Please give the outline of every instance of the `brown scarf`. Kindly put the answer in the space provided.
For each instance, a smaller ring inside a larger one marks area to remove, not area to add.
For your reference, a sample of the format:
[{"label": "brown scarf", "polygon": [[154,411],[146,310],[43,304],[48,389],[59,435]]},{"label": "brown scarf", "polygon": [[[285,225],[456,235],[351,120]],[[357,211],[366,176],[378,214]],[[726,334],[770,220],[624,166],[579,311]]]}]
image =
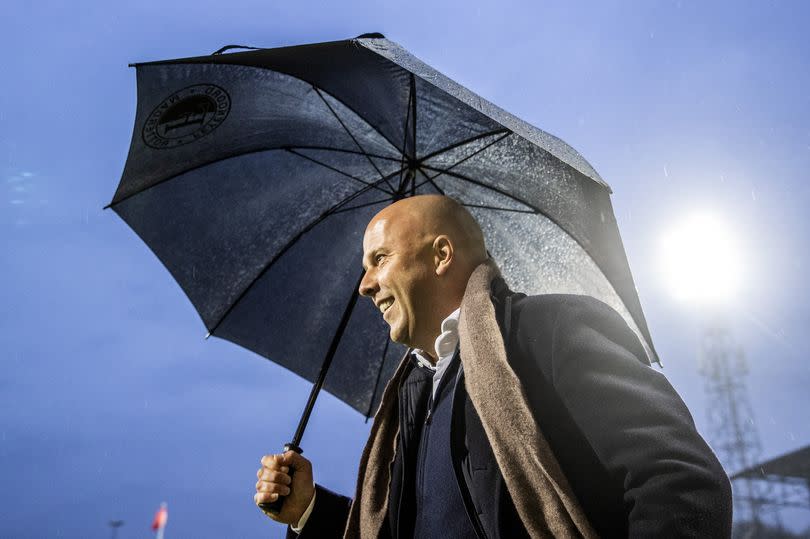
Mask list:
[{"label": "brown scarf", "polygon": [[[533,538],[565,537],[597,537],[575,497],[550,447],[538,427],[520,382],[508,362],[503,340],[490,297],[490,284],[501,273],[491,259],[476,268],[469,279],[461,305],[459,324],[460,355],[465,377],[465,388],[479,416],[499,467],[523,525]],[[360,461],[358,481],[344,537],[350,539],[377,539],[387,516],[391,465],[396,452],[399,421],[398,414],[398,390],[406,372],[407,357],[400,365],[385,389]]]}]

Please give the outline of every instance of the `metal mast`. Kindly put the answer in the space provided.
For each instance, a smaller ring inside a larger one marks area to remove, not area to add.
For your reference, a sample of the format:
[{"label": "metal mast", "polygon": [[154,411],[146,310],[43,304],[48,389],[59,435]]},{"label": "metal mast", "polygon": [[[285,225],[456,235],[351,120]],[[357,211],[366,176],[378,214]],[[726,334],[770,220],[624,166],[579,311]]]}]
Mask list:
[{"label": "metal mast", "polygon": [[[729,474],[748,468],[761,460],[762,448],[747,390],[746,382],[748,367],[743,350],[735,341],[727,326],[720,321],[706,325],[700,340],[699,359],[700,372],[704,377],[707,402],[710,442],[718,457]],[[734,500],[735,522],[749,521],[755,533],[762,527],[766,518],[771,525],[782,528],[778,510],[774,511],[772,485],[749,477],[741,477],[732,481]]]}]

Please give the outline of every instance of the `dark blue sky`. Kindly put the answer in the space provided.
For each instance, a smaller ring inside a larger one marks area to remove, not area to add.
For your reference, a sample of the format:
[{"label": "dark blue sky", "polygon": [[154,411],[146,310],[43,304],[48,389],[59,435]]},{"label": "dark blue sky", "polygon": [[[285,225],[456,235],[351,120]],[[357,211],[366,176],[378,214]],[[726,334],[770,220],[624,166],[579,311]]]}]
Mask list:
[{"label": "dark blue sky", "polygon": [[[133,62],[205,54],[231,42],[266,47],[345,38],[378,30],[444,73],[511,112],[567,141],[584,155],[614,189],[613,203],[643,306],[667,375],[690,407],[703,434],[710,437],[696,353],[702,311],[673,301],[660,274],[657,256],[661,234],[688,212],[701,208],[724,216],[737,232],[745,253],[747,278],[731,310],[730,323],[750,362],[749,391],[766,458],[810,443],[810,366],[802,339],[810,320],[805,272],[808,265],[810,186],[810,47],[805,28],[810,9],[802,2],[456,2],[363,3],[299,1],[287,4],[254,1],[202,2],[5,2],[0,10],[3,59],[0,75],[0,239],[3,243],[0,324],[0,537],[108,537],[107,520],[125,519],[119,538],[148,536],[151,517],[161,501],[169,502],[167,537],[278,537],[284,531],[253,508],[252,496],[258,459],[289,439],[308,391],[307,384],[277,366],[225,341],[202,339],[205,329],[188,301],[158,261],[113,212],[101,210],[115,191],[129,145],[136,100]],[[320,483],[349,494],[367,427],[356,413],[329,396],[322,397],[303,443]],[[787,520],[796,527],[807,526],[808,514],[792,513]]]}]

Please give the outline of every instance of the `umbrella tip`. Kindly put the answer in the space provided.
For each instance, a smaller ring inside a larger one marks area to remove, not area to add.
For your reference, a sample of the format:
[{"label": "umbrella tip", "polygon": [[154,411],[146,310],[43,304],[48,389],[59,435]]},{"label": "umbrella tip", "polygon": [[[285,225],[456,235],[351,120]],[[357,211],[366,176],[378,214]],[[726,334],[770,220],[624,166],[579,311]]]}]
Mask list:
[{"label": "umbrella tip", "polygon": [[210,339],[208,338],[212,335],[211,334],[210,332],[207,332],[204,337],[205,340]]},{"label": "umbrella tip", "polygon": [[386,37],[381,33],[377,32],[374,32],[370,33],[365,33],[356,37],[355,39],[383,39]]}]

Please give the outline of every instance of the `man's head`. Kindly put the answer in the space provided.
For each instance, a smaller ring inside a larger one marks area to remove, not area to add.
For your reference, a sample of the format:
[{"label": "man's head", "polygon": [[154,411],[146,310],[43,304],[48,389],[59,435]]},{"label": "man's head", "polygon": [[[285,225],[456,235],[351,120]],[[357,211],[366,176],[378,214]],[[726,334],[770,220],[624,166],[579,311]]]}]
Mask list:
[{"label": "man's head", "polygon": [[359,288],[361,294],[370,298],[383,313],[383,317],[390,326],[390,335],[392,340],[433,354],[433,343],[439,332],[441,321],[459,306],[469,277],[476,266],[487,259],[481,228],[467,210],[451,198],[437,195],[423,195],[400,200],[379,212],[368,224],[363,241],[363,265],[366,271]]}]

